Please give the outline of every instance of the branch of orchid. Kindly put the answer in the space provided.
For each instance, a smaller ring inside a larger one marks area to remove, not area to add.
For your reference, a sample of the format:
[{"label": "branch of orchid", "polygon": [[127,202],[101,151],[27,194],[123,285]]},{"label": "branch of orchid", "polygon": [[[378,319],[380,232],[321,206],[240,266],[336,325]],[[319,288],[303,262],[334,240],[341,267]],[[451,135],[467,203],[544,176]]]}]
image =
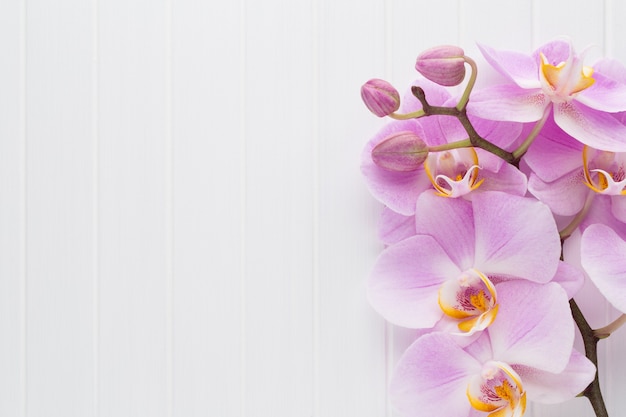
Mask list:
[{"label": "branch of orchid", "polygon": [[467,56],[463,56],[464,61],[471,66],[471,72],[470,77],[466,86],[464,92],[456,106],[456,109],[460,111],[465,108],[469,99],[470,94],[475,84],[477,76],[477,66],[474,60]]},{"label": "branch of orchid", "polygon": [[570,305],[573,317],[579,329],[582,336],[585,349],[586,356],[596,367],[596,374],[594,380],[585,389],[582,394],[589,399],[597,417],[608,417],[608,413],[602,395],[599,382],[598,371],[597,344],[600,339],[595,335],[593,330],[588,323],[575,301],[571,298]]},{"label": "branch of orchid", "polygon": [[441,145],[429,146],[428,149],[429,152],[439,152],[444,151],[461,148],[467,148],[473,146],[470,139],[466,139]]},{"label": "branch of orchid", "polygon": [[545,124],[550,113],[550,111],[546,110],[543,115],[541,119],[537,122],[531,131],[528,136],[520,146],[514,151],[513,150],[513,155],[518,162],[527,151],[530,146],[536,138],[541,130]]},{"label": "branch of orchid", "polygon": [[471,122],[467,116],[465,108],[460,110],[455,107],[431,106],[426,99],[424,90],[417,86],[413,86],[411,90],[413,94],[422,104],[422,110],[425,116],[436,115],[444,115],[456,117],[464,128],[468,134],[471,146],[483,149],[499,157],[508,163],[515,165],[515,159],[512,153],[505,150],[481,137],[474,128]]},{"label": "branch of orchid", "polygon": [[596,193],[590,190],[587,196],[583,206],[581,209],[572,220],[564,229],[559,232],[560,237],[562,242],[568,238],[580,224],[587,214],[591,206],[591,204]]},{"label": "branch of orchid", "polygon": [[608,337],[615,331],[621,327],[622,325],[626,323],[626,314],[622,314],[615,320],[606,326],[598,329],[594,330],[594,335],[599,339],[604,339]]}]

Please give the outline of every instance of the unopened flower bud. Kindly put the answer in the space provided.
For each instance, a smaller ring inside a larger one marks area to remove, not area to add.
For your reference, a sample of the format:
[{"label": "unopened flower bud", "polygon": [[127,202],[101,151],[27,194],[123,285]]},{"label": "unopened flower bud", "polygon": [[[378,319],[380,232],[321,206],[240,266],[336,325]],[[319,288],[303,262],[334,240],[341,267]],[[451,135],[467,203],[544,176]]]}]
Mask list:
[{"label": "unopened flower bud", "polygon": [[414,133],[406,131],[393,134],[386,138],[373,149],[371,153],[373,162],[379,167],[389,171],[407,172],[416,170],[421,167],[428,155],[428,146]]},{"label": "unopened flower bud", "polygon": [[423,52],[418,56],[415,67],[418,72],[428,79],[442,86],[454,86],[460,84],[463,80],[465,76],[465,68],[464,51],[460,47],[445,45],[429,49]]},{"label": "unopened flower bud", "polygon": [[391,84],[386,81],[378,79],[371,79],[364,84],[361,88],[361,97],[365,104],[371,112],[380,117],[386,116],[398,110],[400,103],[400,97],[398,92]]}]

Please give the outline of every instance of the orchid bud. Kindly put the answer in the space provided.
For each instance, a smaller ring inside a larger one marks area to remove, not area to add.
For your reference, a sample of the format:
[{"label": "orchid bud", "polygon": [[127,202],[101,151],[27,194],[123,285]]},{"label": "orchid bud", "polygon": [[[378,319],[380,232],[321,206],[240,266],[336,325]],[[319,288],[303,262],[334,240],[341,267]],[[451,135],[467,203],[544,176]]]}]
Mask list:
[{"label": "orchid bud", "polygon": [[392,134],[386,138],[373,149],[371,153],[372,159],[375,164],[381,168],[389,171],[404,172],[414,171],[420,168],[427,157],[429,152],[428,147],[418,136],[411,132],[407,131]]},{"label": "orchid bud", "polygon": [[460,47],[445,45],[429,49],[423,52],[418,56],[415,67],[418,72],[431,81],[443,86],[454,86],[460,84],[463,80],[465,76],[465,68],[464,51]]},{"label": "orchid bud", "polygon": [[398,92],[391,84],[386,81],[378,79],[371,79],[364,84],[361,88],[361,96],[363,101],[370,111],[379,117],[384,117],[398,110],[400,103],[400,97]]}]

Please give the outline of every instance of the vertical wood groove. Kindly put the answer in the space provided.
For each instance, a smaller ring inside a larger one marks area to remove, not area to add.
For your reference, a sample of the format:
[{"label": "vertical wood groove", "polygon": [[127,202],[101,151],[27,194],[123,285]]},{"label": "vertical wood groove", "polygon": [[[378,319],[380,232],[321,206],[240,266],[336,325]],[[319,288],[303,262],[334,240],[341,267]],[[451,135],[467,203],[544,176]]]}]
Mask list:
[{"label": "vertical wood groove", "polygon": [[99,264],[99,233],[100,229],[99,224],[100,219],[99,202],[99,183],[100,179],[99,168],[99,70],[99,0],[92,0],[92,74],[91,98],[92,126],[92,250],[92,321],[93,389],[93,417],[99,417],[99,398],[100,358],[99,354],[100,332],[100,325]]}]

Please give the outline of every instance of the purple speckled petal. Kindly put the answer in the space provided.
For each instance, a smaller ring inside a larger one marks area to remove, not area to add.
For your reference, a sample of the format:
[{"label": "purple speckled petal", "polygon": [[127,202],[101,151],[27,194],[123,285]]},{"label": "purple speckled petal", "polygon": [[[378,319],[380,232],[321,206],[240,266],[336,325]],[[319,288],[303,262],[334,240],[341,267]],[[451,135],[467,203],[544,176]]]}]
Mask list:
[{"label": "purple speckled petal", "polygon": [[626,152],[626,127],[610,114],[604,113],[586,106],[575,99],[568,103],[554,104],[554,120],[563,130],[581,142],[592,147],[597,149],[618,152]]}]

